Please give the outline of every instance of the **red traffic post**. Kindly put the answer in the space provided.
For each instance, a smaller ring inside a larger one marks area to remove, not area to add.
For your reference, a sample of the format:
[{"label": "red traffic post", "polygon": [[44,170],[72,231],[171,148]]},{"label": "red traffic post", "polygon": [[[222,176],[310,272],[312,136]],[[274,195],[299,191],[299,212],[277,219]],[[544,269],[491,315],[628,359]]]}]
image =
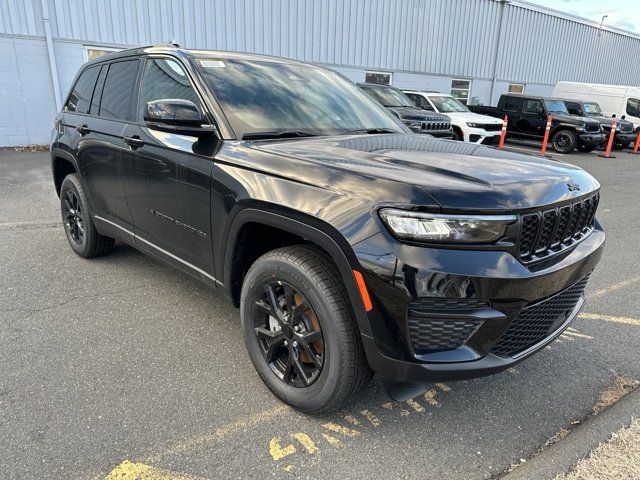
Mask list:
[{"label": "red traffic post", "polygon": [[638,130],[638,132],[635,143],[633,149],[633,153],[636,154],[640,145],[640,130]]},{"label": "red traffic post", "polygon": [[552,123],[552,117],[548,115],[544,134],[543,141],[540,153],[540,156],[545,156],[549,137],[551,125]]},{"label": "red traffic post", "polygon": [[605,153],[604,154],[600,154],[597,156],[604,158],[616,158],[610,156],[614,140],[616,128],[617,126],[617,120],[614,120],[612,124],[612,125],[608,142]]},{"label": "red traffic post", "polygon": [[506,136],[508,120],[508,117],[509,116],[505,115],[503,122],[498,148],[501,149],[503,148]]}]

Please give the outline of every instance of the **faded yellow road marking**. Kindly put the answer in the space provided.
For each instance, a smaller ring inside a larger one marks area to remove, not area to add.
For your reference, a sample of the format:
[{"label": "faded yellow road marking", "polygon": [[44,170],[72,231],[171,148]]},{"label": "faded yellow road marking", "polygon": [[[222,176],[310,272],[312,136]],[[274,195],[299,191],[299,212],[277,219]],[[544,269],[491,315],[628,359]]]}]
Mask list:
[{"label": "faded yellow road marking", "polygon": [[332,422],[328,422],[322,425],[324,428],[334,432],[339,433],[345,436],[352,437],[359,435],[360,432],[340,425]]},{"label": "faded yellow road marking", "polygon": [[219,441],[230,435],[242,430],[253,427],[270,419],[283,414],[291,410],[288,406],[281,404],[269,410],[264,411],[233,423],[219,427],[212,431],[177,443],[143,460],[147,463],[155,463],[163,457],[166,456],[180,453],[187,450],[201,445],[214,443]]},{"label": "faded yellow road marking", "polygon": [[611,322],[631,325],[640,326],[640,319],[630,317],[616,316],[606,315],[594,313],[580,313],[579,317],[587,319],[597,320],[601,320]]},{"label": "faded yellow road marking", "polygon": [[294,465],[290,464],[288,465],[284,467],[283,466],[283,470],[289,473],[291,473],[293,469],[293,466]]},{"label": "faded yellow road marking", "polygon": [[374,427],[378,427],[381,423],[379,419],[370,411],[366,409],[360,412]]},{"label": "faded yellow road marking", "polygon": [[332,445],[337,446],[341,444],[341,441],[338,439],[330,435],[323,433],[322,435],[325,440]]},{"label": "faded yellow road marking", "polygon": [[164,470],[141,463],[136,463],[125,460],[111,471],[105,478],[105,480],[196,480],[199,478],[190,475],[182,474]]},{"label": "faded yellow road marking", "polygon": [[347,415],[344,417],[347,422],[353,425],[360,425],[360,422],[354,416],[350,415]]},{"label": "faded yellow road marking", "polygon": [[406,403],[414,409],[415,411],[420,413],[425,412],[425,408],[413,399],[409,399]]},{"label": "faded yellow road marking", "polygon": [[443,383],[436,383],[435,385],[444,392],[448,392],[451,391],[451,388],[445,384]]},{"label": "faded yellow road marking", "polygon": [[507,373],[508,372],[512,374],[517,374],[518,372],[516,368],[515,367],[511,367],[507,369]]},{"label": "faded yellow road marking", "polygon": [[623,288],[637,282],[640,282],[640,275],[632,278],[609,286],[595,291],[586,296],[591,299],[600,297],[622,288]]},{"label": "faded yellow road marking", "polygon": [[[560,338],[565,340],[572,341],[576,341],[574,340],[576,339],[572,338],[565,333],[561,334]],[[562,342],[562,340],[558,340],[561,342]]]},{"label": "faded yellow road marking", "polygon": [[593,339],[593,337],[588,335],[584,334],[571,330],[571,331],[568,330],[564,332],[563,335],[567,335],[573,337],[588,339]]},{"label": "faded yellow road marking", "polygon": [[318,448],[310,437],[306,434],[302,432],[298,432],[291,435],[297,440],[298,440],[308,453],[313,454],[317,452]]},{"label": "faded yellow road marking", "polygon": [[275,462],[283,458],[296,452],[295,446],[291,444],[283,448],[280,444],[280,437],[274,437],[270,440],[269,447],[269,452]]},{"label": "faded yellow road marking", "polygon": [[429,404],[433,406],[440,406],[439,402],[436,400],[437,392],[436,390],[427,390],[429,391],[425,392],[423,396],[425,400]]},{"label": "faded yellow road marking", "polygon": [[[398,404],[398,408],[400,409],[401,416],[405,417],[410,415],[410,412],[399,405]],[[382,407],[388,410],[392,410],[394,406],[394,403],[390,402],[388,402],[384,404],[383,403]]]}]

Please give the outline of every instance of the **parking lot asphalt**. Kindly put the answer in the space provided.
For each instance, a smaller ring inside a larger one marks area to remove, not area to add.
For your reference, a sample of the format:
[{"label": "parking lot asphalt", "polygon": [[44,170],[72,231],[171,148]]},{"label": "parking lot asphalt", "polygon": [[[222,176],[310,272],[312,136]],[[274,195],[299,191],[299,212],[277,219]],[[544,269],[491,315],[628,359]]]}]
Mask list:
[{"label": "parking lot asphalt", "polygon": [[640,156],[615,151],[616,159],[602,159],[595,153],[565,155],[560,159],[583,167],[599,179],[603,186],[598,216],[608,235],[606,252],[587,289],[588,300],[583,314],[557,342],[513,369],[492,377],[434,385],[425,395],[402,405],[387,398],[377,377],[358,399],[341,412],[317,418],[300,414],[281,404],[259,380],[244,349],[237,310],[205,286],[121,244],[110,256],[87,261],[73,254],[64,236],[47,153],[16,152],[0,149],[0,478],[150,478],[154,479],[227,478],[489,478],[536,452],[557,431],[586,416],[615,373],[640,379],[640,295],[640,241]]}]

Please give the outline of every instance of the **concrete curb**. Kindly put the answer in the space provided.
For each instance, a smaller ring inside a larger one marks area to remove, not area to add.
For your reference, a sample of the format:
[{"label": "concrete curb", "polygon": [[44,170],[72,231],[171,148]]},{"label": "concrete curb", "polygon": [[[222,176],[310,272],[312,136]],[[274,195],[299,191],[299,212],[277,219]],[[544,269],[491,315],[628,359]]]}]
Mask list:
[{"label": "concrete curb", "polygon": [[585,423],[578,426],[566,437],[502,477],[502,480],[528,480],[533,478],[541,480],[546,479],[552,480],[558,475],[569,471],[580,459],[585,457],[601,443],[606,442],[614,432],[629,425],[632,418],[640,416],[640,387],[624,397],[618,402],[601,413],[592,417]]}]

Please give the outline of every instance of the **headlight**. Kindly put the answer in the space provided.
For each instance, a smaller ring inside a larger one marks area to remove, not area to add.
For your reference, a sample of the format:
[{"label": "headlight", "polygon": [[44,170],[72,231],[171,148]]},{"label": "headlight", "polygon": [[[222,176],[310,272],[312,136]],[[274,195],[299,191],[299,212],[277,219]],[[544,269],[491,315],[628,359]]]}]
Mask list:
[{"label": "headlight", "polygon": [[489,243],[500,239],[504,234],[507,226],[516,220],[516,216],[512,215],[449,215],[422,213],[390,208],[384,208],[379,212],[383,221],[392,233],[399,238],[408,240],[429,242],[480,243]]},{"label": "headlight", "polygon": [[471,128],[482,128],[482,124],[471,122],[466,122],[467,126]]},{"label": "headlight", "polygon": [[576,130],[579,131],[584,131],[586,125],[585,123],[581,123],[576,126]]}]

